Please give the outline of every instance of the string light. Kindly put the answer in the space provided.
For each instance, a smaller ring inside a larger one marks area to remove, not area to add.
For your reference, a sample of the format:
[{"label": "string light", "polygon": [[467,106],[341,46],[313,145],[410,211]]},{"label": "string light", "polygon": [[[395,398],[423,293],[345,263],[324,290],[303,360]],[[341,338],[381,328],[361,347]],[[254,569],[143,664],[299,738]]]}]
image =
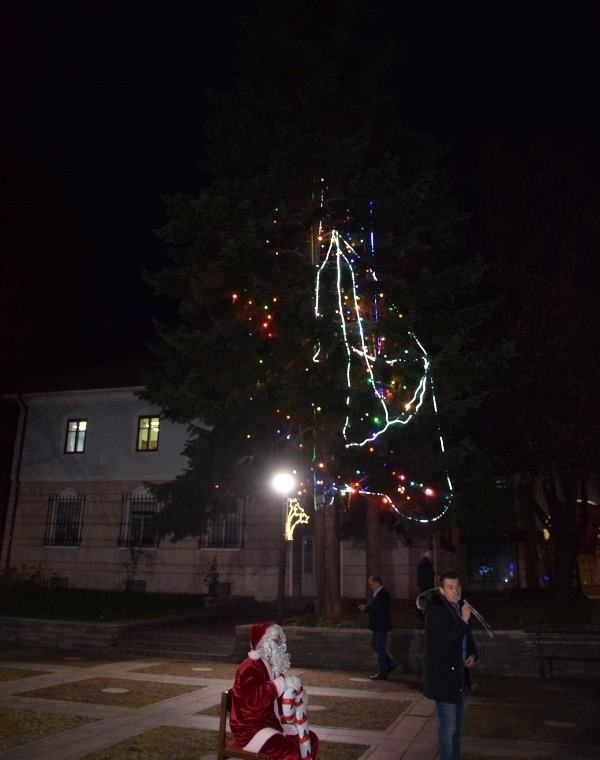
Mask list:
[{"label": "string light", "polygon": [[[407,331],[407,335],[416,351],[421,367],[420,377],[409,399],[403,403],[403,408],[393,411],[393,405],[399,406],[395,391],[396,380],[390,380],[387,387],[376,375],[377,362],[391,368],[412,361],[409,348],[404,349],[404,356],[396,358],[382,356],[386,339],[374,330],[371,340],[372,348],[368,349],[368,342],[354,267],[357,261],[356,244],[343,239],[337,230],[332,230],[329,236],[329,245],[317,269],[315,280],[315,317],[322,320],[325,316],[323,305],[325,288],[324,280],[328,270],[335,269],[335,285],[337,305],[335,311],[345,349],[346,365],[344,374],[346,386],[345,402],[347,411],[341,433],[347,448],[368,446],[369,453],[375,454],[374,442],[394,426],[408,424],[422,408],[429,388],[439,436],[440,452],[445,455],[445,446],[438,419],[438,407],[430,371],[430,360],[425,348],[413,331]],[[387,493],[371,492],[367,487],[339,489],[339,493],[356,493],[376,498],[405,519],[421,523],[431,523],[440,520],[449,509],[453,496],[453,487],[448,472],[444,467],[448,491],[442,498],[441,508],[434,517],[421,518],[404,512]],[[363,384],[365,380],[377,411],[370,412],[362,410],[357,422],[365,423],[370,420],[373,427],[365,434],[357,435],[359,426],[353,417],[352,401],[356,391],[354,384],[361,373],[353,372],[353,359],[362,365]],[[436,499],[436,492],[433,488],[412,482],[405,484],[405,476],[401,475],[398,491],[405,501],[411,501],[410,491],[417,490],[429,500]],[[376,327],[380,317],[379,301],[384,299],[384,293],[378,289],[373,298],[373,321]],[[373,208],[370,204],[371,228],[369,232],[369,246],[372,258],[376,254],[372,218]],[[321,345],[317,344],[313,358],[314,363],[322,362]],[[371,266],[365,270],[373,282],[379,282],[375,270]],[[321,243],[325,238],[323,226],[320,222],[318,239]],[[401,391],[408,391],[407,383],[400,383]],[[349,294],[344,287],[344,282],[350,282]],[[354,323],[353,332],[348,329],[348,323]],[[398,311],[398,318],[402,319],[404,315]],[[323,207],[323,194],[320,202]],[[392,306],[387,309],[393,313]]]},{"label": "string light", "polygon": [[[338,307],[336,311],[340,318],[340,327],[346,354],[345,376],[347,392],[345,401],[347,410],[342,432],[346,447],[362,447],[375,441],[392,426],[408,424],[418,412],[424,400],[430,364],[426,350],[411,331],[407,334],[419,349],[422,368],[422,374],[411,398],[404,406],[404,413],[392,414],[389,405],[395,400],[392,394],[386,393],[382,382],[376,378],[373,368],[379,357],[368,350],[364,321],[361,310],[354,267],[346,252],[353,249],[349,242],[341,238],[335,229],[330,234],[330,244],[323,260],[316,273],[315,294],[315,315],[317,319],[325,317],[321,307],[322,295],[322,281],[328,267],[335,266],[336,291]],[[365,435],[356,435],[357,421],[352,419],[352,400],[353,394],[352,361],[353,355],[362,363],[368,379],[367,383],[370,388],[374,402],[383,418],[381,426]],[[349,333],[347,324],[350,319],[354,320],[358,335],[358,346],[353,345],[354,336]],[[343,284],[344,274],[348,275],[352,286],[350,295],[344,292]],[[400,363],[405,363],[406,359],[384,359],[385,364],[391,367]],[[319,362],[321,350],[319,345],[313,357],[313,362]],[[345,301],[350,301],[349,306],[344,306]]]},{"label": "string light", "polygon": [[[325,186],[322,178],[318,197],[321,213],[312,254],[315,271],[314,312],[316,320],[332,319],[332,327],[338,326],[345,359],[339,369],[345,388],[345,412],[340,432],[345,448],[349,450],[362,448],[375,459],[380,438],[397,426],[403,427],[413,420],[430,397],[438,430],[440,451],[445,456],[445,446],[438,419],[438,407],[431,375],[431,363],[427,350],[411,330],[404,332],[408,347],[393,347],[383,334],[382,316],[403,320],[404,314],[387,301],[385,292],[373,266],[376,248],[373,220],[373,202],[369,204],[370,228],[352,239],[351,235],[342,236],[338,230],[326,231],[324,222],[325,208]],[[452,483],[446,471],[447,494],[434,487],[407,480],[405,475],[394,474],[398,484],[390,494],[368,489],[367,474],[357,486],[339,488],[333,483],[327,487],[321,478],[335,479],[334,475],[325,476],[327,469],[313,442],[312,487],[323,493],[347,495],[354,493],[373,498],[404,519],[421,523],[432,523],[442,518],[449,508],[453,495]],[[273,310],[280,301],[278,296],[269,297],[268,303],[253,299],[246,291],[231,293],[231,302],[236,308],[245,310],[249,336],[268,342],[278,338],[277,315]],[[282,441],[296,440],[295,446],[302,449],[302,441],[291,433],[292,415],[276,408],[277,423],[273,427],[274,435]],[[439,514],[424,519],[413,514],[416,496],[431,505],[441,503]],[[313,366],[325,362],[328,357],[317,342],[312,359]],[[324,403],[312,403],[314,415],[325,415]],[[368,297],[360,291],[366,278],[371,287]],[[259,365],[266,369],[264,358],[257,358]],[[273,224],[277,224],[278,209],[274,210]],[[333,288],[334,300],[332,304],[329,295]],[[346,224],[353,220],[348,211]],[[409,503],[412,513],[406,511]]]}]

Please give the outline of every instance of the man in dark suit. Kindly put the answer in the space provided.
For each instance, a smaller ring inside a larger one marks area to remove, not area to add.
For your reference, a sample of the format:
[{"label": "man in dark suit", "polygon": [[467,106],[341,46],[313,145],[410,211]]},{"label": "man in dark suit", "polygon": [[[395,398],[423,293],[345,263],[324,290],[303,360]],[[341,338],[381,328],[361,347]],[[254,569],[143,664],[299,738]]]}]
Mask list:
[{"label": "man in dark suit", "polygon": [[387,649],[387,642],[388,634],[392,628],[390,594],[383,585],[380,577],[375,575],[370,577],[368,582],[373,594],[371,601],[365,604],[359,604],[359,610],[368,612],[369,617],[368,626],[372,633],[371,642],[372,649],[376,652],[378,660],[378,670],[376,674],[371,676],[371,680],[387,680],[389,673],[398,665],[389,655]]}]

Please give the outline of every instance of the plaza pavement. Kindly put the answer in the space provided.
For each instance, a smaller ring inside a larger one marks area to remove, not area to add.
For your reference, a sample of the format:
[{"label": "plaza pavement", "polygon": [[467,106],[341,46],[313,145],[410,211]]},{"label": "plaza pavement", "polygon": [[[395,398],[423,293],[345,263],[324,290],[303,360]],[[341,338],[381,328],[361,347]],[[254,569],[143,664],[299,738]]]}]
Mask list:
[{"label": "plaza pavement", "polygon": [[[58,655],[54,652],[45,657],[43,651],[7,649],[0,652],[0,668],[47,671],[44,675],[34,675],[0,683],[0,708],[87,716],[95,721],[0,753],[1,760],[76,760],[87,754],[131,738],[159,726],[174,726],[217,731],[218,717],[197,714],[202,710],[219,704],[221,692],[231,685],[231,678],[210,677],[210,670],[219,670],[214,662],[189,662],[191,676],[147,672],[148,668],[160,669],[161,663],[174,662],[156,658],[121,660],[110,659],[110,652],[96,663],[78,663],[76,656],[68,651]],[[413,683],[399,677],[377,687],[366,676],[359,680],[355,676],[348,681],[364,680],[352,688],[344,688],[344,678],[337,687],[308,686],[311,725],[322,741],[340,742],[365,745],[362,760],[431,760],[436,758],[436,723],[433,703],[423,697]],[[196,687],[193,691],[157,702],[141,708],[122,707],[26,696],[26,692],[62,684],[70,684],[96,677],[148,683],[156,682]],[[321,695],[366,699],[396,699],[409,702],[410,706],[385,730],[334,728],[319,725],[319,699]],[[542,758],[567,758],[571,760],[589,760],[600,757],[600,748],[526,741],[512,735],[500,740],[463,738],[463,753],[479,757],[519,758],[523,760]],[[215,760],[212,753],[197,760]],[[294,674],[302,676],[302,669],[293,669]]]}]

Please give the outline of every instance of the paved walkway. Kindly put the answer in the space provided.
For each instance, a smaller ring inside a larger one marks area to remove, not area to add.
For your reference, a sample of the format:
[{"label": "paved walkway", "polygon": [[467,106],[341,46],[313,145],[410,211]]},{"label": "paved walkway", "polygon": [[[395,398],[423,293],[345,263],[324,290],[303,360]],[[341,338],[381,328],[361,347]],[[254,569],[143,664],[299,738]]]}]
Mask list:
[{"label": "paved walkway", "polygon": [[[221,691],[231,685],[231,678],[210,677],[211,668],[218,675],[224,664],[211,662],[191,662],[184,666],[194,675],[173,675],[173,661],[154,659],[83,663],[67,651],[57,657],[31,654],[29,660],[24,659],[23,649],[16,658],[14,649],[0,652],[0,667],[47,672],[0,683],[0,708],[78,715],[93,718],[94,722],[0,753],[2,760],[78,760],[85,755],[138,735],[158,726],[174,726],[212,730],[217,730],[218,717],[197,714],[204,709],[219,704]],[[436,724],[432,702],[426,699],[414,688],[399,679],[385,685],[385,691],[375,689],[366,678],[354,688],[309,686],[311,724],[322,741],[341,742],[365,745],[361,760],[432,760],[436,757]],[[26,696],[26,692],[98,677],[146,683],[158,682],[198,688],[184,694],[166,699],[141,708],[122,707]],[[365,699],[396,699],[410,702],[409,708],[384,731],[319,727],[319,697],[323,695]],[[483,757],[534,759],[539,758],[568,758],[572,760],[588,760],[599,757],[598,748],[523,741],[514,738],[484,741],[466,737],[463,743],[463,753]],[[212,760],[216,755],[205,755],[201,760]],[[320,671],[311,671],[314,679]],[[300,668],[293,671],[302,677]],[[162,669],[171,673],[155,672]]]}]

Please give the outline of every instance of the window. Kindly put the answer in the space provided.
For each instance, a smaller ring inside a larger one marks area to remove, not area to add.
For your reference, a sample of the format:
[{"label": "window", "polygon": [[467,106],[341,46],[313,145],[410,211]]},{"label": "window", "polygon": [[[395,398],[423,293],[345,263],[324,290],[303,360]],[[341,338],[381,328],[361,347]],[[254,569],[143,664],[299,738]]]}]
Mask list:
[{"label": "window", "polygon": [[158,546],[157,522],[156,518],[159,510],[159,505],[155,498],[143,488],[138,488],[133,493],[126,495],[123,499],[123,516],[120,539],[120,545],[127,547],[154,547]]},{"label": "window", "polygon": [[242,499],[235,499],[228,507],[228,511],[221,515],[209,520],[206,533],[200,538],[200,548],[238,548],[241,546],[242,510]]},{"label": "window", "polygon": [[49,546],[80,546],[84,498],[71,489],[67,489],[58,495],[50,496],[45,544]]},{"label": "window", "polygon": [[67,453],[80,453],[84,451],[87,426],[87,419],[72,419],[67,422],[67,427],[64,452]]},{"label": "window", "polygon": [[513,544],[509,542],[471,542],[466,545],[467,563],[467,575],[470,582],[476,583],[480,582],[511,583],[515,581],[516,571]]},{"label": "window", "polygon": [[159,416],[144,416],[139,418],[138,423],[137,446],[137,451],[154,451],[158,450],[158,444],[160,421]]}]

